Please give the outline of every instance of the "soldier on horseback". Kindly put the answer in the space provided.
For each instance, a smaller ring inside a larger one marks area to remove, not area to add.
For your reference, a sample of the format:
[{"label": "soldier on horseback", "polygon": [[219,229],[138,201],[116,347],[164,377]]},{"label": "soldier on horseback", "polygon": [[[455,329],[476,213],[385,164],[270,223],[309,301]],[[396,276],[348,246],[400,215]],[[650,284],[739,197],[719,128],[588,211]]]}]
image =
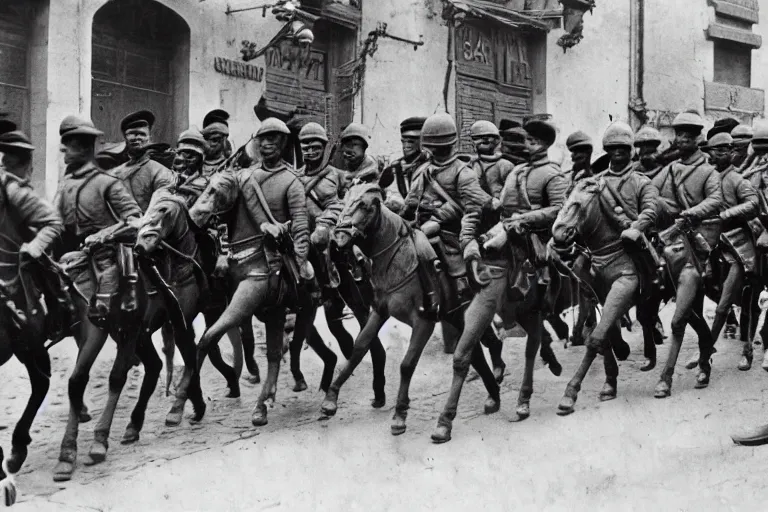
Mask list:
[{"label": "soldier on horseback", "polygon": [[389,190],[387,197],[387,206],[397,213],[402,209],[404,199],[410,189],[415,171],[429,159],[429,153],[421,147],[421,130],[426,120],[426,117],[410,117],[401,122],[400,127],[403,156],[391,163],[383,170],[378,184],[385,190],[394,182],[397,190]]},{"label": "soldier on horseback", "polygon": [[192,126],[180,134],[177,143],[176,152],[173,164],[173,170],[177,173],[173,187],[174,192],[184,196],[187,206],[192,206],[208,185],[209,179],[203,172],[206,142],[201,132]]},{"label": "soldier on horseback", "polygon": [[375,158],[366,153],[371,139],[370,130],[364,125],[357,123],[350,123],[342,132],[340,136],[341,149],[345,167],[343,172],[344,182],[342,193],[354,184],[376,182],[379,178],[379,165]]},{"label": "soldier on horseback", "polygon": [[731,132],[731,136],[733,139],[732,163],[739,173],[741,169],[749,154],[749,149],[753,136],[753,130],[751,126],[742,124],[735,127]]},{"label": "soldier on horseback", "polygon": [[229,132],[228,121],[230,116],[226,111],[219,109],[210,111],[204,118],[202,125],[202,133],[206,141],[206,153],[202,170],[204,176],[208,177],[220,169],[227,159],[228,142]]},{"label": "soldier on horseback", "polygon": [[[709,360],[712,348],[711,333],[701,317],[703,307],[703,290],[702,281],[711,249],[719,242],[721,223],[719,215],[722,205],[722,188],[717,170],[709,164],[696,142],[705,124],[698,113],[687,111],[676,116],[672,123],[675,130],[675,144],[680,158],[665,167],[652,181],[660,193],[658,224],[659,230],[668,228],[674,224],[678,230],[668,231],[659,234],[667,246],[665,250],[665,258],[671,273],[680,275],[677,279],[676,310],[671,323],[672,341],[667,363],[655,391],[655,397],[662,398],[670,396],[674,368],[683,338],[686,324],[690,322],[699,336],[701,370],[697,378],[697,387],[706,387],[709,382],[710,367]],[[680,233],[684,251],[675,250],[674,233]],[[646,339],[646,350],[655,352],[655,347],[651,347]]]},{"label": "soldier on horseback", "polygon": [[470,134],[476,153],[469,165],[476,173],[483,189],[492,196],[494,209],[499,207],[499,197],[506,178],[513,169],[514,164],[502,158],[502,154],[498,150],[501,140],[500,132],[496,126],[489,121],[481,120],[475,122],[470,128]]},{"label": "soldier on horseback", "polygon": [[567,149],[570,151],[573,164],[572,168],[566,174],[570,182],[569,191],[579,181],[584,178],[592,176],[591,165],[591,159],[593,151],[593,146],[591,138],[585,133],[581,131],[577,131],[568,136],[566,143]]},{"label": "soldier on horseback", "polygon": [[[136,201],[118,178],[99,169],[94,160],[94,148],[96,137],[104,133],[96,129],[91,121],[74,116],[69,116],[61,122],[60,133],[66,170],[61,182],[55,203],[64,223],[63,252],[77,251],[89,237],[120,222],[136,221],[141,215],[141,209]],[[112,308],[112,302],[118,291],[120,272],[117,263],[117,255],[114,247],[100,246],[90,255],[96,277],[95,288],[87,316],[96,324],[103,325]],[[124,299],[124,307],[135,306],[135,297]]]}]

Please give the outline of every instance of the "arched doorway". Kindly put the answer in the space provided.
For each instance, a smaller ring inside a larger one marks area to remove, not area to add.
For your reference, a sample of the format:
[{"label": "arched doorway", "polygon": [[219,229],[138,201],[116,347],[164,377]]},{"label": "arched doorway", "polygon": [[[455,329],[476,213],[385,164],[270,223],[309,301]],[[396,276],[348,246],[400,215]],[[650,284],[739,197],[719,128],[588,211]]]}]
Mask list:
[{"label": "arched doorway", "polygon": [[174,142],[177,134],[185,127],[188,117],[189,51],[190,30],[185,21],[172,10],[153,0],[122,0],[108,2],[95,14],[93,23],[92,62],[92,102],[91,115],[94,122],[105,134],[104,141],[122,141],[119,125],[121,118],[134,110],[151,109],[157,117],[153,137],[156,142]]}]

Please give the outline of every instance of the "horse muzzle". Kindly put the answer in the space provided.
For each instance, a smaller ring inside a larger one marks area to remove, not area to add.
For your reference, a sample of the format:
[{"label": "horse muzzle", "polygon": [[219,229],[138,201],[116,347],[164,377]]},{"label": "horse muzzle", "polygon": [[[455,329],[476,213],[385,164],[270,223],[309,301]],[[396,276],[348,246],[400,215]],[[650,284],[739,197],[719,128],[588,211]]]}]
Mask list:
[{"label": "horse muzzle", "polygon": [[575,227],[562,224],[561,225],[555,224],[552,230],[553,237],[551,238],[556,246],[562,248],[569,246],[574,240],[577,234],[577,231]]},{"label": "horse muzzle", "polygon": [[356,236],[356,232],[355,228],[351,227],[346,227],[342,228],[338,228],[334,229],[333,234],[333,238],[336,244],[340,249],[348,246]]},{"label": "horse muzzle", "polygon": [[151,253],[155,251],[160,244],[161,238],[158,231],[154,229],[141,229],[137,235],[137,240],[135,246],[136,250],[142,253]]}]

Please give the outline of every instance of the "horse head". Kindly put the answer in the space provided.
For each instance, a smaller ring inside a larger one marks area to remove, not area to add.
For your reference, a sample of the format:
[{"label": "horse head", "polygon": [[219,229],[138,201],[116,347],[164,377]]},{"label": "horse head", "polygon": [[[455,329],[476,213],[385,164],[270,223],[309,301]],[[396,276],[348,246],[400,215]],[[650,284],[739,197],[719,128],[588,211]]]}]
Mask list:
[{"label": "horse head", "polygon": [[185,234],[188,228],[186,221],[186,206],[183,198],[174,194],[170,191],[162,189],[154,193],[146,212],[140,222],[135,245],[137,250],[148,254],[156,250],[163,240],[178,240]]},{"label": "horse head", "polygon": [[599,194],[603,187],[603,181],[596,177],[589,177],[578,182],[559,212],[552,229],[553,241],[556,246],[565,247],[573,243],[577,235],[583,235],[588,226],[599,220],[595,215],[599,206]]},{"label": "horse head", "polygon": [[345,198],[345,205],[338,219],[334,232],[334,240],[339,248],[343,248],[358,236],[364,237],[379,215],[385,199],[384,192],[377,184],[366,183],[353,186],[347,192]]},{"label": "horse head", "polygon": [[212,176],[206,188],[193,205],[189,211],[190,218],[195,225],[199,227],[204,227],[216,215],[230,211],[233,207],[238,196],[238,186],[235,173],[225,171],[216,173]]}]

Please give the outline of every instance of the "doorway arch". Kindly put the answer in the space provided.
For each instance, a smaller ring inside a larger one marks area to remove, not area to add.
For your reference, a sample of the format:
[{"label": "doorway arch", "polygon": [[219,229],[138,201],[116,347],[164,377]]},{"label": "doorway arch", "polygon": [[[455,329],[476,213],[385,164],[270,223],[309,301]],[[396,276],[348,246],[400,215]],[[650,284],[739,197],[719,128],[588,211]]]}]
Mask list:
[{"label": "doorway arch", "polygon": [[118,122],[127,114],[140,109],[150,109],[157,117],[153,135],[154,142],[174,143],[176,136],[185,126],[188,119],[190,32],[189,26],[183,18],[171,9],[154,0],[122,0],[108,2],[95,13],[93,21],[92,56],[92,93],[91,116],[96,126],[105,132],[104,141],[122,141]]}]

